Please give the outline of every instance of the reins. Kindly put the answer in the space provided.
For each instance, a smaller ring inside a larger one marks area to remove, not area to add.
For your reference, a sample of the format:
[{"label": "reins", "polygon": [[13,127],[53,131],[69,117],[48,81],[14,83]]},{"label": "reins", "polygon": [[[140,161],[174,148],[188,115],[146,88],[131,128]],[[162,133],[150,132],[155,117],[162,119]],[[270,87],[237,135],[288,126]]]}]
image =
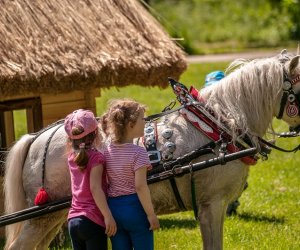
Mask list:
[{"label": "reins", "polygon": [[[258,140],[264,144],[271,148],[273,148],[282,152],[286,152],[288,153],[292,152],[296,153],[300,148],[300,144],[294,148],[289,150],[290,149],[285,149],[275,145],[267,141],[260,137],[258,137]],[[298,134],[297,136],[299,136]]]},{"label": "reins", "polygon": [[300,136],[300,133],[295,131],[291,131],[289,132],[273,133],[275,135],[279,137],[280,138],[288,138]]},{"label": "reins", "polygon": [[144,118],[145,121],[150,122],[151,120],[151,122],[156,120],[160,118],[175,112],[180,110],[186,107],[189,104],[184,104],[186,105],[181,105],[181,106],[175,109],[168,109],[165,111],[163,111],[159,113],[148,116]]}]

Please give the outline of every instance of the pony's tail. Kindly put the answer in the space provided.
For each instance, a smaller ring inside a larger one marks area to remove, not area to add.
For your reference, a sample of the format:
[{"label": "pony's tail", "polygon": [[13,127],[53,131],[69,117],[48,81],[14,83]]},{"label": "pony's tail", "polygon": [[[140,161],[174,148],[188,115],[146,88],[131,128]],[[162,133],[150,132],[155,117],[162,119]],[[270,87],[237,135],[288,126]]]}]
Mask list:
[{"label": "pony's tail", "polygon": [[[25,192],[23,188],[23,184],[22,175],[23,165],[25,161],[29,147],[32,142],[33,135],[27,135],[22,136],[10,150],[7,156],[5,163],[4,189],[5,198],[4,201],[5,210],[5,214],[9,214],[23,209],[27,207],[26,205]],[[13,224],[6,226],[6,240],[5,249],[9,249],[8,248],[17,236],[22,226],[21,222]]]}]

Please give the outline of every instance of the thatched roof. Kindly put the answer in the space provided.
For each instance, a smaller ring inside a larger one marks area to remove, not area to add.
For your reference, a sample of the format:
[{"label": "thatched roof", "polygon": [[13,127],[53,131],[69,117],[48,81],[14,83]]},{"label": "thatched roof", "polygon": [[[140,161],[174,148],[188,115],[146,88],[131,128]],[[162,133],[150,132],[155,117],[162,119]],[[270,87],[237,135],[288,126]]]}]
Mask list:
[{"label": "thatched roof", "polygon": [[93,87],[125,86],[129,84],[138,84],[144,86],[166,86],[168,75],[177,78],[186,69],[186,64],[184,54],[171,40],[158,23],[137,0],[0,0],[0,97],[14,95],[22,93],[46,93],[65,92]]}]

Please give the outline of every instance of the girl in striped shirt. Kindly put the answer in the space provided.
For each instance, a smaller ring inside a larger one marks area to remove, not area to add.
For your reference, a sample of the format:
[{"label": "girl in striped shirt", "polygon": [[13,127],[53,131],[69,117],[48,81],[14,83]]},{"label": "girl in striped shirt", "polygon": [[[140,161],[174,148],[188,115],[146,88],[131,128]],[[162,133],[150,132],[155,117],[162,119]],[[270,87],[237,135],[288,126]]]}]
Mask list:
[{"label": "girl in striped shirt", "polygon": [[111,102],[107,113],[103,115],[101,123],[104,132],[110,136],[111,142],[107,147],[104,152],[106,160],[107,175],[109,184],[108,191],[108,203],[117,224],[117,233],[111,239],[113,250],[154,250],[153,231],[159,228],[159,221],[154,211],[147,182],[147,170],[152,168],[146,151],[143,147],[133,144],[133,139],[143,136],[144,132],[144,115],[145,107],[137,102],[125,99],[127,100],[115,100]]}]

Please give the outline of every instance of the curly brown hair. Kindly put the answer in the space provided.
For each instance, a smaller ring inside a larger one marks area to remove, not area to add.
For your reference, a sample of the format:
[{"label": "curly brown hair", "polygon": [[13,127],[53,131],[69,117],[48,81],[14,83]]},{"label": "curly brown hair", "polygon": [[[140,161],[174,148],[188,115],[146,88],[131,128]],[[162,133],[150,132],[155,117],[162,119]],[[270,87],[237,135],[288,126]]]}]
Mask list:
[{"label": "curly brown hair", "polygon": [[141,111],[146,111],[146,106],[135,101],[130,99],[116,99],[110,101],[108,110],[101,118],[100,123],[105,134],[111,136],[112,142],[121,142],[126,134],[126,126],[130,123],[135,124]]}]

